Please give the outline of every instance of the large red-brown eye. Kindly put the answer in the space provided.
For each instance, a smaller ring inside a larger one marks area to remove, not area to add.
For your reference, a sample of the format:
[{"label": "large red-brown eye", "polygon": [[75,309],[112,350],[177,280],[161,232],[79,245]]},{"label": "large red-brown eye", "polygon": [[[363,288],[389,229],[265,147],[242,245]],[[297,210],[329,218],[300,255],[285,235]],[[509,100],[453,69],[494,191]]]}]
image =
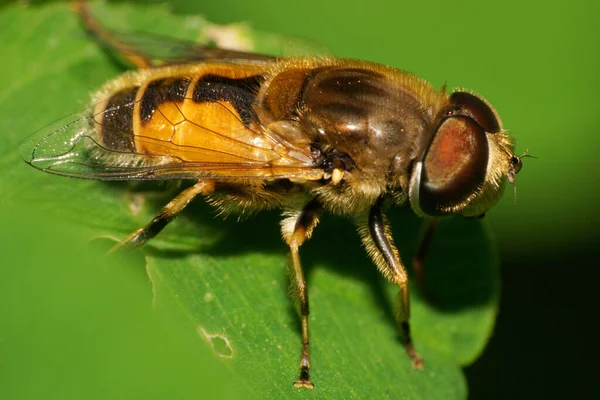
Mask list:
[{"label": "large red-brown eye", "polygon": [[477,190],[483,183],[485,178],[489,152],[486,134],[483,128],[471,118],[462,116],[455,116],[443,120],[435,133],[434,138],[425,155],[419,191],[419,206],[424,213],[430,215],[440,215],[450,212],[452,208],[459,205]]},{"label": "large red-brown eye", "polygon": [[486,132],[492,133],[496,133],[500,132],[502,128],[500,119],[493,107],[485,100],[477,95],[466,92],[455,92],[450,95],[450,103],[457,107],[456,113],[459,115],[468,116],[478,123]]}]

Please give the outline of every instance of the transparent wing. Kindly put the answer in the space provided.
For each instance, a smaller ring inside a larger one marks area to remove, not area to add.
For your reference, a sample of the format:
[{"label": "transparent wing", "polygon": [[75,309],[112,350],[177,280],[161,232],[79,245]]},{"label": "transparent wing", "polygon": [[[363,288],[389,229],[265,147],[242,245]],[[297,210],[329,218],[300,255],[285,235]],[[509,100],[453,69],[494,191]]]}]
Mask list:
[{"label": "transparent wing", "polygon": [[117,125],[127,113],[134,115],[136,102],[124,104],[94,114],[89,113],[67,123],[63,120],[57,122],[50,128],[32,137],[21,146],[22,156],[27,163],[40,170],[58,175],[76,178],[102,180],[152,180],[209,178],[220,179],[268,179],[291,178],[313,180],[322,179],[323,173],[318,161],[311,156],[310,142],[298,135],[292,140],[265,128],[258,119],[249,125],[240,118],[230,104],[223,102],[193,104],[190,98],[180,103],[166,102],[160,105],[149,122],[135,132],[125,127],[121,128]]},{"label": "transparent wing", "polygon": [[163,36],[144,32],[125,32],[110,30],[103,26],[89,10],[86,3],[82,1],[74,1],[73,5],[87,31],[108,49],[117,54],[122,56],[138,67],[143,68],[168,64],[196,62],[210,60],[216,60],[234,63],[250,63],[259,64],[269,62],[281,57],[322,56],[333,56],[329,49],[321,44],[305,38],[277,35],[270,33],[255,32],[251,35],[255,41],[261,43],[264,51],[275,56],[231,49],[240,39],[231,40],[239,34],[239,26],[222,26],[212,25],[206,28],[204,32],[210,40],[219,45],[214,47],[201,44],[188,40]]},{"label": "transparent wing", "polygon": [[241,51],[222,49],[200,45],[192,41],[183,40],[145,33],[129,33],[115,31],[108,29],[99,22],[89,8],[87,2],[79,0],[73,0],[72,5],[73,9],[79,16],[88,33],[112,52],[122,56],[134,65],[140,68],[146,68],[159,65],[188,62],[192,61],[217,60],[232,62],[240,61],[246,63],[262,63],[273,60],[271,56],[249,53]]},{"label": "transparent wing", "polygon": [[329,57],[334,55],[330,49],[318,42],[306,38],[287,36],[283,37],[278,35],[258,32],[256,40],[263,44],[265,50],[277,56],[216,47],[201,44],[191,41],[143,32],[122,32],[110,31],[110,37],[102,36],[101,41],[105,46],[124,54],[128,58],[132,56],[145,59],[149,66],[159,66],[169,64],[189,63],[207,61],[220,61],[232,63],[255,64],[263,64],[277,59],[281,57],[295,57],[318,56]]},{"label": "transparent wing", "polygon": [[317,41],[303,37],[287,35],[283,36],[269,33],[257,33],[257,39],[268,48],[269,53],[276,54],[280,57],[335,57],[334,53],[325,45]]},{"label": "transparent wing", "polygon": [[[167,37],[144,32],[110,32],[113,40],[122,44],[127,51],[134,52],[138,55],[148,60],[152,66],[171,64],[197,62],[209,60],[216,60],[234,63],[265,63],[276,59],[276,57],[268,55],[214,47],[200,44],[192,41]],[[113,46],[110,42],[107,45]]]}]

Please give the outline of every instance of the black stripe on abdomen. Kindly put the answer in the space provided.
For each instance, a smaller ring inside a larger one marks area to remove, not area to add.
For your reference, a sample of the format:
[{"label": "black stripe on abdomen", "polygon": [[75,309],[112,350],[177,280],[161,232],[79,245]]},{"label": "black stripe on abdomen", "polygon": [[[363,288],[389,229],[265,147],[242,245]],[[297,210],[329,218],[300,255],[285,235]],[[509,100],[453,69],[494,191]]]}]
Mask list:
[{"label": "black stripe on abdomen", "polygon": [[102,112],[103,116],[100,129],[102,142],[109,150],[126,151],[133,151],[134,147],[133,138],[133,111],[136,95],[139,89],[138,85],[123,89],[113,94],[107,102],[105,110]]},{"label": "black stripe on abdomen", "polygon": [[254,103],[261,84],[265,78],[261,75],[256,75],[249,77],[236,79],[215,75],[209,74],[201,77],[197,83],[192,96],[193,101],[198,103],[209,102],[226,102],[232,105],[237,112],[245,126],[249,126],[257,117],[252,106]]},{"label": "black stripe on abdomen", "polygon": [[149,121],[160,104],[167,102],[171,102],[182,103],[185,98],[187,90],[190,84],[190,79],[185,77],[183,78],[168,78],[158,79],[149,83],[145,89],[140,104],[140,116],[142,124]]}]

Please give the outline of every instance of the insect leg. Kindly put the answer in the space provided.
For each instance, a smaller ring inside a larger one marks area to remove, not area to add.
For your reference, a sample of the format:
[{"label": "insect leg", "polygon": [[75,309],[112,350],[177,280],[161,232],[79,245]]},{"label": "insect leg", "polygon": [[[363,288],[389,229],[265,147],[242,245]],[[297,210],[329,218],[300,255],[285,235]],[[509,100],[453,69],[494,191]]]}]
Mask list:
[{"label": "insect leg", "polygon": [[302,357],[300,365],[300,371],[298,380],[294,384],[295,387],[303,387],[311,389],[315,387],[310,380],[310,371],[308,321],[309,309],[308,294],[303,270],[301,265],[299,253],[299,248],[305,240],[309,239],[313,230],[317,224],[322,208],[318,201],[312,199],[300,212],[296,213],[282,221],[282,236],[290,248],[292,264],[291,278],[293,285],[293,291],[297,298],[302,328]]},{"label": "insect leg", "polygon": [[193,186],[186,189],[180,193],[163,208],[146,226],[135,231],[122,241],[113,247],[110,252],[115,251],[123,247],[132,248],[139,247],[154,237],[170,222],[193,200],[195,196],[200,194],[204,195],[209,194],[214,191],[214,183],[211,181],[200,181]]},{"label": "insect leg", "polygon": [[359,231],[362,240],[369,254],[380,271],[386,278],[395,283],[400,287],[397,304],[396,317],[405,342],[405,346],[414,368],[420,369],[424,366],[422,359],[413,346],[410,330],[409,318],[410,314],[409,294],[408,285],[408,277],[400,257],[397,249],[393,243],[391,232],[387,224],[386,219],[381,210],[381,200],[370,209],[367,225],[359,226]]},{"label": "insect leg", "polygon": [[425,231],[420,240],[418,249],[412,260],[412,267],[415,272],[421,290],[425,295],[431,302],[433,299],[426,284],[424,269],[423,265],[426,257],[429,251],[432,240],[439,222],[438,218],[433,218],[426,221],[427,225]]},{"label": "insect leg", "polygon": [[86,30],[101,42],[106,47],[117,52],[129,62],[137,68],[148,68],[152,66],[151,60],[139,53],[131,46],[123,42],[108,30],[102,26],[90,11],[87,2],[83,0],[72,0],[71,3],[73,11],[78,14]]}]

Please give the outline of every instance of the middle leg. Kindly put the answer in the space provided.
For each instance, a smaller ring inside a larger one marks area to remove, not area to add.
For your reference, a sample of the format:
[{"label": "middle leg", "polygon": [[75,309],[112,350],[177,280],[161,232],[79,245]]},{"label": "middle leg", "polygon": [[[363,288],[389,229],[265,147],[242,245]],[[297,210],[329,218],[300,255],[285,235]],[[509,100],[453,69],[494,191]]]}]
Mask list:
[{"label": "middle leg", "polygon": [[302,332],[302,357],[300,365],[299,379],[295,381],[294,386],[299,388],[303,387],[311,389],[315,387],[310,379],[309,337],[308,334],[308,318],[309,312],[308,293],[305,279],[303,269],[301,265],[299,253],[299,248],[305,240],[309,239],[313,230],[316,226],[322,210],[320,203],[316,200],[312,200],[299,212],[293,214],[282,221],[282,234],[283,238],[290,247],[291,259],[292,263],[291,278],[293,286],[293,291],[297,301],[301,320]]}]

